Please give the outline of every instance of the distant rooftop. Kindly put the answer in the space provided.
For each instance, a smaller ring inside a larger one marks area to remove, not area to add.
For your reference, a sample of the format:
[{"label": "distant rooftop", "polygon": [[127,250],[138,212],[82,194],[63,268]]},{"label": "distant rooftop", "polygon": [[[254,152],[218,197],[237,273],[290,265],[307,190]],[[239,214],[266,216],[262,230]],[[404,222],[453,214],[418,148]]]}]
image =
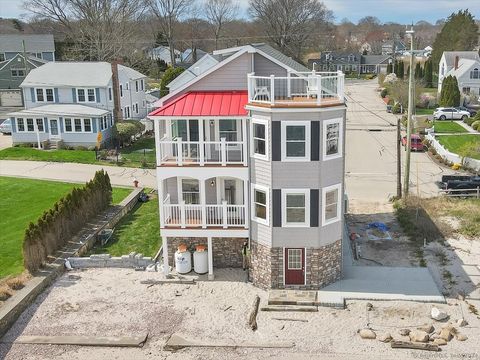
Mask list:
[{"label": "distant rooftop", "polygon": [[55,52],[54,38],[52,34],[37,34],[33,35],[19,34],[8,34],[6,35],[0,35],[0,53],[9,52],[23,52],[23,46],[22,42],[25,41],[26,52]]}]

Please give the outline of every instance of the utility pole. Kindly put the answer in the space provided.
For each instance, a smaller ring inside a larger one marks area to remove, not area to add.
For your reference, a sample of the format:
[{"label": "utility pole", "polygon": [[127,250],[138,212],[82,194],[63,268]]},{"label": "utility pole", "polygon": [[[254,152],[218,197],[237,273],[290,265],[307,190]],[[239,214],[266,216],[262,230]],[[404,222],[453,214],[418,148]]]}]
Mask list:
[{"label": "utility pole", "polygon": [[409,86],[408,101],[407,122],[406,157],[405,161],[404,182],[404,196],[407,197],[409,192],[409,184],[410,166],[411,144],[411,125],[412,118],[414,101],[413,96],[413,79],[414,71],[412,71],[413,67],[414,59],[414,35],[413,24],[411,29],[405,32],[410,35],[411,40],[410,59]]},{"label": "utility pole", "polygon": [[401,120],[399,117],[397,120],[397,197],[399,200],[402,196],[401,174]]},{"label": "utility pole", "polygon": [[27,55],[26,49],[25,40],[22,40],[23,53],[24,61],[25,70],[25,74],[26,76],[29,72],[29,68],[28,64]]}]

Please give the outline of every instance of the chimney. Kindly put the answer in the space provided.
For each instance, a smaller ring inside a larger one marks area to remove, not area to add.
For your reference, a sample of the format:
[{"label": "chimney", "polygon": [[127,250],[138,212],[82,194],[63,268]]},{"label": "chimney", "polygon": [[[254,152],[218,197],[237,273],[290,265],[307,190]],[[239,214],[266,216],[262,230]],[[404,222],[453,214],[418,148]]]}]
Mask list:
[{"label": "chimney", "polygon": [[123,120],[122,117],[122,113],[120,105],[119,83],[118,70],[118,64],[122,62],[121,60],[115,60],[111,63],[112,75],[112,87],[113,91],[114,111],[113,110],[114,117],[114,121],[116,122],[120,122]]},{"label": "chimney", "polygon": [[455,70],[458,69],[459,61],[459,56],[455,56],[454,67]]}]

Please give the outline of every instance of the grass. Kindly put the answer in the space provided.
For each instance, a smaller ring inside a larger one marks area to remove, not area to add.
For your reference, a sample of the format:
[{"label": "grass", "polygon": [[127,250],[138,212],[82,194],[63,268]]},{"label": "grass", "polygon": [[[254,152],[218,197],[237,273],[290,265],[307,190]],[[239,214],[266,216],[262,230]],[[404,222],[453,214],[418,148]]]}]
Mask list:
[{"label": "grass", "polygon": [[[10,275],[20,274],[23,270],[22,245],[24,232],[29,223],[36,221],[41,214],[52,206],[59,199],[66,194],[74,187],[79,185],[70,183],[5,177],[0,177],[0,245],[0,278]],[[113,189],[113,202],[118,203],[130,193],[130,189],[118,188]]]},{"label": "grass", "polygon": [[[472,143],[480,147],[480,135],[472,134],[467,134],[464,135],[437,136],[437,140],[446,148],[451,152],[457,154],[463,146],[467,143]],[[480,152],[471,156],[474,158],[480,160]]]},{"label": "grass", "polygon": [[431,109],[425,108],[416,108],[415,111],[415,115],[433,115],[434,110],[432,107]]},{"label": "grass", "polygon": [[434,124],[435,133],[463,133],[468,132],[466,129],[457,123],[453,121],[435,121]]},{"label": "grass", "polygon": [[156,160],[155,149],[155,138],[141,138],[134,143],[130,146],[121,150],[121,158],[120,163],[123,165],[133,167],[147,167],[154,168]]},{"label": "grass", "polygon": [[112,238],[106,246],[102,247],[97,247],[92,250],[92,253],[108,253],[114,256],[119,256],[128,254],[132,252],[142,253],[145,256],[155,256],[161,245],[158,204],[157,198],[151,198],[147,203],[138,203],[132,211],[128,214],[117,224]]}]

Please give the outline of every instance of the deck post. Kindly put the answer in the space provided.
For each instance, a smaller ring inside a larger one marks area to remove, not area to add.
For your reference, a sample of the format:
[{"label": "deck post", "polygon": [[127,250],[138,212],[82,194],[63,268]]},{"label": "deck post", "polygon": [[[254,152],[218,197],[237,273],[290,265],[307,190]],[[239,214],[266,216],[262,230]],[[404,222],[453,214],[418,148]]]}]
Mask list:
[{"label": "deck post", "polygon": [[222,203],[222,220],[223,228],[227,228],[228,226],[228,216],[227,205],[227,201],[223,200]]},{"label": "deck post", "polygon": [[162,248],[163,256],[163,271],[166,276],[167,274],[168,276],[170,268],[169,270],[168,249],[168,237],[164,237],[166,238],[163,238]]},{"label": "deck post", "polygon": [[206,196],[205,181],[206,180],[203,179],[199,180],[200,199],[201,209],[201,222],[202,228],[206,228],[207,227],[206,216]]},{"label": "deck post", "polygon": [[317,86],[317,105],[321,105],[322,99],[322,77],[323,76],[320,75],[316,76]]},{"label": "deck post", "polygon": [[287,72],[287,98],[290,99],[291,97],[291,72],[289,69]]},{"label": "deck post", "polygon": [[199,154],[200,160],[199,158],[200,166],[204,166],[205,161],[205,157],[204,138],[204,119],[201,118],[197,121],[199,121]]},{"label": "deck post", "polygon": [[177,139],[177,162],[178,166],[183,166],[183,153],[182,138],[180,137],[178,138]]},{"label": "deck post", "polygon": [[207,237],[207,241],[208,261],[208,280],[214,280],[213,267],[213,252],[212,237]]},{"label": "deck post", "polygon": [[340,101],[343,101],[344,93],[343,95],[344,89],[344,76],[342,72],[343,71],[337,71],[337,94],[339,98]]},{"label": "deck post", "polygon": [[240,121],[242,121],[242,149],[243,153],[242,156],[243,160],[243,164],[244,166],[248,166],[248,157],[247,138],[246,140],[247,134],[247,120],[248,119],[244,118]]},{"label": "deck post", "polygon": [[227,157],[226,144],[226,140],[225,138],[221,138],[221,164],[222,166],[226,166],[227,164]]},{"label": "deck post", "polygon": [[275,77],[274,75],[270,75],[270,104],[273,105],[275,104],[275,87],[274,89],[275,83]]},{"label": "deck post", "polygon": [[180,203],[180,222],[181,228],[185,228],[186,226],[186,222],[185,205],[185,201],[182,200]]}]

